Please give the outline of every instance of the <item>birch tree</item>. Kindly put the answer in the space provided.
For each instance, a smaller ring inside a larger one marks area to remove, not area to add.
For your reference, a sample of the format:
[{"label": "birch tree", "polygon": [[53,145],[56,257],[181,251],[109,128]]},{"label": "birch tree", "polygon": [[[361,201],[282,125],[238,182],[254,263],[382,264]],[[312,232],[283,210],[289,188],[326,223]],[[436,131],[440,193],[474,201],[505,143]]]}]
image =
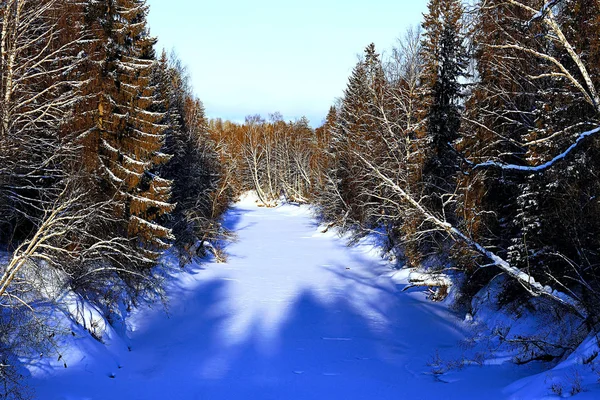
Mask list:
[{"label": "birch tree", "polygon": [[0,240],[5,241],[22,238],[32,226],[31,220],[41,216],[41,204],[57,194],[52,185],[63,175],[66,160],[75,154],[72,138],[65,128],[71,119],[73,106],[80,99],[79,90],[82,83],[74,72],[83,59],[77,51],[85,38],[79,30],[68,23],[68,18],[79,19],[78,5],[66,0],[12,0],[3,2],[0,17],[0,97],[0,216]]}]

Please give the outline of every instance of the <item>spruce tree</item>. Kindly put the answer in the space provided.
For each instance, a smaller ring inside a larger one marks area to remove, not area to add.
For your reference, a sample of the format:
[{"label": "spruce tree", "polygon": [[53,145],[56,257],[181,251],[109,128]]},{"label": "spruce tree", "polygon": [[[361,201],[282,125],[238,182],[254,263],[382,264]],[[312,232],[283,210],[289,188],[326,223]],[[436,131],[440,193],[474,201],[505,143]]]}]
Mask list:
[{"label": "spruce tree", "polygon": [[213,208],[213,193],[216,189],[220,178],[220,170],[216,153],[208,134],[208,123],[205,117],[203,103],[193,96],[185,69],[174,55],[169,59],[164,51],[155,69],[154,78],[159,100],[158,106],[155,111],[164,113],[162,124],[167,127],[164,132],[166,138],[164,152],[172,155],[170,160],[160,168],[162,175],[172,181],[172,202],[176,204],[175,209],[166,221],[166,225],[172,228],[178,244],[182,247],[190,247],[200,240],[213,239],[219,232],[217,220],[222,210]]},{"label": "spruce tree", "polygon": [[349,80],[339,112],[337,125],[332,134],[332,141],[331,162],[332,168],[328,182],[330,186],[327,191],[332,196],[325,202],[329,203],[322,209],[327,210],[327,218],[335,220],[340,219],[345,226],[346,219],[352,222],[362,221],[363,217],[360,211],[356,206],[355,199],[358,192],[357,179],[360,165],[353,154],[356,149],[356,137],[364,130],[369,94],[367,83],[367,74],[364,62],[360,61],[355,67]]},{"label": "spruce tree", "polygon": [[426,142],[423,178],[426,183],[442,192],[431,195],[438,196],[453,192],[453,181],[458,165],[452,143],[458,138],[461,120],[463,89],[464,83],[460,81],[466,78],[467,58],[462,30],[462,16],[463,12],[461,2],[457,0],[430,0],[428,13],[423,24],[425,32],[423,42],[424,73],[423,78],[427,109]]},{"label": "spruce tree", "polygon": [[[86,4],[86,27],[97,40],[87,50],[92,61],[87,72],[86,102],[81,105],[82,142],[84,147],[83,158],[86,166],[95,177],[90,189],[99,197],[112,202],[113,220],[99,221],[99,235],[107,235],[128,240],[127,249],[122,256],[114,255],[110,260],[126,270],[147,271],[153,266],[163,250],[168,248],[173,237],[170,230],[160,222],[165,215],[173,211],[174,205],[170,203],[171,181],[160,177],[159,167],[171,158],[162,152],[165,136],[164,113],[157,110],[158,105],[157,90],[152,80],[157,61],[153,49],[156,40],[149,35],[146,20],[148,8],[143,0],[98,0]],[[123,272],[121,276],[134,290],[141,282],[135,273]]]},{"label": "spruce tree", "polygon": [[[423,66],[420,90],[422,94],[422,100],[419,106],[419,118],[426,122],[418,128],[409,147],[410,151],[407,168],[409,172],[407,186],[417,198],[422,198],[423,205],[433,213],[451,222],[455,221],[454,203],[446,201],[454,193],[459,165],[459,160],[453,147],[455,141],[458,137],[461,121],[463,90],[463,81],[467,76],[467,56],[465,48],[462,22],[463,10],[460,0],[430,0],[422,26],[424,31],[421,47]],[[437,234],[421,234],[420,231],[428,231],[427,223],[418,215],[410,215],[406,219],[403,230],[409,239],[417,235],[420,239],[418,245],[411,241],[407,253],[411,265],[418,265],[423,257],[432,252],[438,253],[441,249],[439,245],[445,241]]]},{"label": "spruce tree", "polygon": [[331,191],[337,205],[332,212],[337,218],[348,219],[349,224],[356,224],[368,226],[373,225],[377,217],[377,211],[368,205],[372,204],[370,197],[373,192],[373,181],[369,179],[370,173],[360,158],[361,156],[373,159],[377,152],[377,148],[382,139],[381,105],[383,105],[386,82],[381,62],[374,45],[370,44],[365,50],[364,60],[357,63],[349,80],[339,112],[337,124],[332,131],[332,168],[329,181],[337,187]]}]

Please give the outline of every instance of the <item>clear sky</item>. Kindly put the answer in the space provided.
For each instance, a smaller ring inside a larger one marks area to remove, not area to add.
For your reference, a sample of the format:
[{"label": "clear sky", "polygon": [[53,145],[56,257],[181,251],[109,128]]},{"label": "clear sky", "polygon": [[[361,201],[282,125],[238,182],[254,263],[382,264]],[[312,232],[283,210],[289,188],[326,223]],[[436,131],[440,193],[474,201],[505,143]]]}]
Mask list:
[{"label": "clear sky", "polygon": [[240,121],[247,115],[259,113],[265,116],[278,110],[286,119],[294,119],[306,115],[314,126],[319,125],[336,97],[341,96],[349,75],[357,60],[357,55],[372,41],[381,52],[389,49],[408,26],[420,24],[427,1],[423,0],[217,0],[146,0],[150,7],[149,22],[151,33],[159,38],[159,48],[175,49],[179,57],[188,68],[196,94],[204,102],[208,116]]}]

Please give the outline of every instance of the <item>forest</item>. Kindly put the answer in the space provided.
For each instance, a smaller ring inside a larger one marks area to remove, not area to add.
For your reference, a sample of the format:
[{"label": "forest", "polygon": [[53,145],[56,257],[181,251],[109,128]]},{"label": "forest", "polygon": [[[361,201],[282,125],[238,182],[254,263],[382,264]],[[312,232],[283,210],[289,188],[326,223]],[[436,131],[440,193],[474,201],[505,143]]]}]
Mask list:
[{"label": "forest", "polygon": [[[399,267],[419,270],[410,283],[427,288],[432,301],[441,301],[453,290],[455,309],[467,314],[476,295],[491,285],[497,285],[500,294],[491,300],[498,309],[520,305],[553,316],[551,324],[570,324],[569,331],[557,344],[531,338],[522,342],[532,359],[565,357],[600,326],[600,180],[596,169],[600,160],[600,2],[593,0],[481,0],[465,4],[458,0],[430,0],[422,24],[405,31],[392,50],[379,53],[374,44],[368,44],[348,79],[347,87],[315,130],[306,118],[286,122],[280,114],[248,116],[243,123],[206,118],[203,103],[194,93],[183,61],[173,54],[157,54],[147,21],[148,7],[144,0],[2,0],[0,10],[0,295],[0,398],[23,398],[18,358],[31,353],[60,353],[58,337],[66,334],[48,313],[69,291],[102,310],[107,321],[117,321],[142,302],[163,302],[160,258],[166,251],[177,253],[183,268],[193,257],[209,254],[226,259],[221,243],[229,234],[221,225],[221,216],[241,193],[252,189],[266,208],[281,200],[312,204],[320,220],[358,239],[370,233],[382,236],[386,254],[396,260]],[[100,340],[102,335],[89,326],[89,332]]]}]

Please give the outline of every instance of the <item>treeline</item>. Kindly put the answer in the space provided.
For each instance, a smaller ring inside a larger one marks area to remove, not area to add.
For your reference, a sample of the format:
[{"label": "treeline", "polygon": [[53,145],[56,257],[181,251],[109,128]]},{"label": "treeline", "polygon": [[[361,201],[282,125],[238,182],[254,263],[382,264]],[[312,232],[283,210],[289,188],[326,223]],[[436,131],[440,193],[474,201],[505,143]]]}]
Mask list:
[{"label": "treeline", "polygon": [[[222,187],[222,172],[215,146],[209,136],[203,105],[193,94],[184,68],[175,56],[155,55],[155,39],[150,35],[146,19],[148,8],[144,0],[5,0],[0,2],[0,248],[0,359],[0,373],[5,383],[16,381],[17,355],[34,347],[51,347],[56,327],[43,321],[35,311],[64,291],[73,291],[100,309],[109,321],[119,317],[122,311],[143,298],[160,295],[160,274],[155,271],[158,259],[173,243],[183,250],[192,251],[220,234],[219,218],[229,199]],[[18,392],[8,383],[0,397],[17,398]]]},{"label": "treeline", "polygon": [[243,124],[217,119],[209,121],[209,130],[212,141],[216,144],[228,185],[232,193],[239,193],[250,190],[255,191],[263,205],[272,205],[283,195],[290,201],[307,202],[313,200],[315,192],[314,188],[319,185],[320,173],[324,168],[325,156],[322,149],[328,145],[327,137],[322,130],[315,133],[306,118],[301,118],[296,121],[285,122],[279,113],[270,114],[268,122],[258,115],[248,116]]}]

